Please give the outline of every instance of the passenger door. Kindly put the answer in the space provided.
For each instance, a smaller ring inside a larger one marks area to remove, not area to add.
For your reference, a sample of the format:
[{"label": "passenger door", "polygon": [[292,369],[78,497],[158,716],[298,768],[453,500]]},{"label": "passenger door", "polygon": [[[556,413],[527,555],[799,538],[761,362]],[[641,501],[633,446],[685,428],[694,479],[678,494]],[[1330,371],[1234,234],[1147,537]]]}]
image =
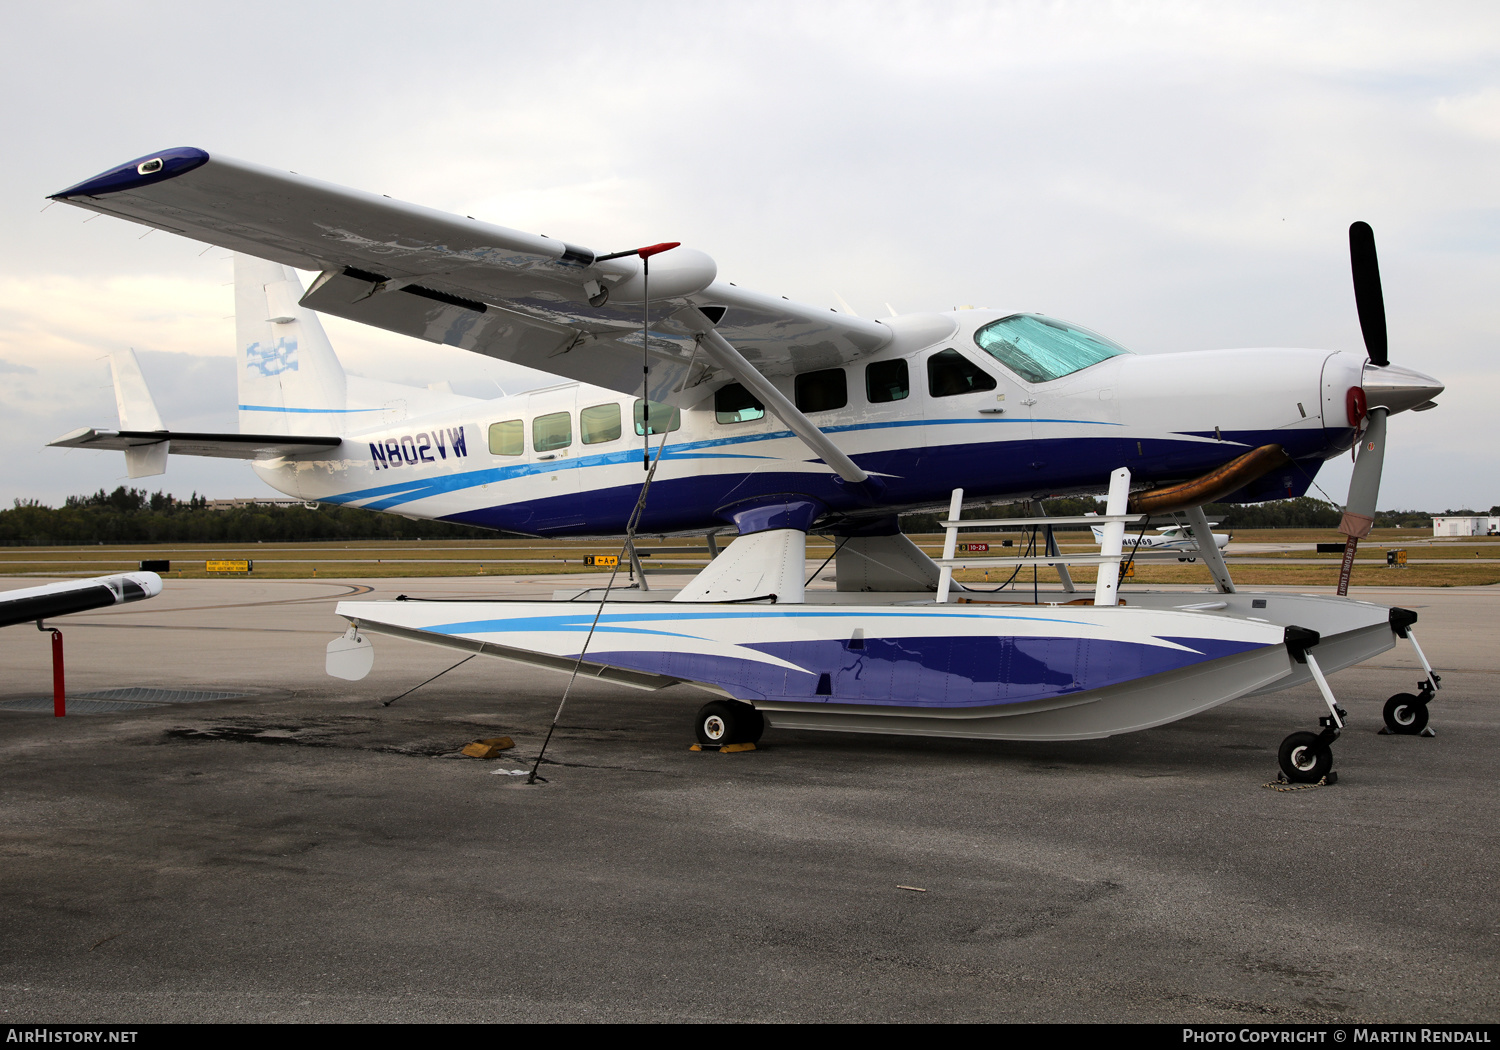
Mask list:
[{"label": "passenger door", "polygon": [[577,386],[535,392],[528,397],[528,408],[526,458],[533,468],[525,488],[525,500],[535,509],[530,524],[536,531],[544,532],[582,524],[583,518],[577,497],[580,490],[580,471],[575,467],[580,451],[576,406]]}]

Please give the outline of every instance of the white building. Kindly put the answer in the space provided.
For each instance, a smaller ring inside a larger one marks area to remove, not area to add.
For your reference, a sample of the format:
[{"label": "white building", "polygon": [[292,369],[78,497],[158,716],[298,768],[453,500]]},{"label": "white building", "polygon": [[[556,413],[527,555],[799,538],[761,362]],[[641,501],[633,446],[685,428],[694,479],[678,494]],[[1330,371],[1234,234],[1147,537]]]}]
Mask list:
[{"label": "white building", "polygon": [[1467,536],[1494,534],[1500,531],[1500,516],[1482,515],[1464,516],[1434,516],[1433,521],[1433,536],[1438,537]]}]

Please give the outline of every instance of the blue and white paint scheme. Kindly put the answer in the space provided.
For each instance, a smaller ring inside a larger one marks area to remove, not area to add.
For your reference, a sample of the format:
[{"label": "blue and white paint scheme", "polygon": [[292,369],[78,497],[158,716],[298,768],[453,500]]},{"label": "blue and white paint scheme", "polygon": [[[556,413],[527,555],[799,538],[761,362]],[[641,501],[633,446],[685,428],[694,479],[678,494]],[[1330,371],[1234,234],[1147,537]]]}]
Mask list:
[{"label": "blue and white paint scheme", "polygon": [[[1117,605],[1115,576],[1127,514],[1127,489],[1215,488],[1212,499],[1248,503],[1304,494],[1323,462],[1360,442],[1383,452],[1385,415],[1428,408],[1443,386],[1426,375],[1342,350],[1234,349],[1141,356],[1083,327],[1015,307],[866,319],[740,288],[704,252],[670,243],[609,254],[184,147],[139,158],[56,194],[53,199],[235,250],[241,434],[180,434],[163,427],[131,357],[117,356],[120,430],[78,430],[53,444],[125,450],[133,476],[163,470],[168,453],[245,457],[272,487],[301,498],[538,536],[620,536],[641,493],[644,445],[662,448],[639,533],[738,532],[730,549],[679,591],[560,603],[343,603],[351,632],[330,648],[330,672],[357,679],[367,668],[363,632],[393,634],[565,670],[582,660],[591,673],[646,688],[689,681],[766,712],[774,724],[1051,739],[1105,735],[1162,723],[1243,694],[1315,679],[1339,722],[1311,647],[1325,625],[1333,670],[1394,644],[1390,611],[1363,603],[1269,600],[1236,594],[1198,502],[1182,503],[1221,597],[1209,603],[1152,595],[1142,607]],[[954,525],[940,566],[898,532],[898,513],[947,506],[953,522],[964,505],[1109,491],[1094,606],[991,605],[952,582]],[[560,384],[490,401],[346,376],[322,329],[319,312],[541,369]],[[836,592],[805,591],[805,538],[810,529],[839,536]],[[585,653],[582,636],[596,611],[600,622]],[[319,273],[305,291],[295,270]]]},{"label": "blue and white paint scheme", "polygon": [[649,690],[687,681],[762,710],[773,725],[927,735],[1021,739],[1064,739],[1107,736],[1169,722],[1285,679],[1292,665],[1281,626],[1244,619],[1215,619],[1176,610],[1101,609],[1087,606],[736,605],[660,602],[608,602],[595,627],[596,602],[454,602],[344,602],[338,609],[359,631],[413,638],[544,666],[572,667],[592,629],[582,673],[592,676],[603,670],[634,672],[621,683]]}]

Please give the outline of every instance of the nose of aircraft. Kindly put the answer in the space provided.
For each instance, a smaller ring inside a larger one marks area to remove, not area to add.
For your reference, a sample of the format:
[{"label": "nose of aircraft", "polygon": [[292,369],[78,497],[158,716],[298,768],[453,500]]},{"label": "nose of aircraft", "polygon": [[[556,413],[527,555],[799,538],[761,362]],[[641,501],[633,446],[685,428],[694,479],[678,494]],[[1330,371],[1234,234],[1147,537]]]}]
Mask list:
[{"label": "nose of aircraft", "polygon": [[1408,410],[1422,411],[1435,406],[1433,401],[1446,388],[1439,381],[1418,371],[1400,366],[1366,363],[1363,368],[1362,384],[1369,408],[1384,407],[1393,413]]}]

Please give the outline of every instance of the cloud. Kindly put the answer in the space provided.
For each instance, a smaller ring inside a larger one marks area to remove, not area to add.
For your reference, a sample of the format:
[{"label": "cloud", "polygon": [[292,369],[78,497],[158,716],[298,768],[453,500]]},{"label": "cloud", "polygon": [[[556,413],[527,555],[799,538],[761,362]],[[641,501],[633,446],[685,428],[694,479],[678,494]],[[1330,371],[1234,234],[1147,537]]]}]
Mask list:
[{"label": "cloud", "polygon": [[1448,126],[1467,135],[1483,139],[1500,140],[1500,87],[1492,87],[1468,95],[1439,98],[1435,104],[1434,110],[1439,120]]}]

